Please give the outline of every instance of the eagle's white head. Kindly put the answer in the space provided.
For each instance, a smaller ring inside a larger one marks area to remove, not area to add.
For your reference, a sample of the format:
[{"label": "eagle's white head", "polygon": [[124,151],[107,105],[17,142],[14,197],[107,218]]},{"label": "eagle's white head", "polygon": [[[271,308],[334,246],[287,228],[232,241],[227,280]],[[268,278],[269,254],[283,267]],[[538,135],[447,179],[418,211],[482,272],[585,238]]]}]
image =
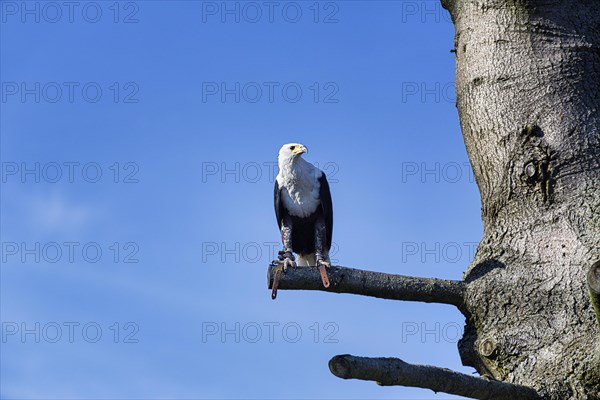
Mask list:
[{"label": "eagle's white head", "polygon": [[304,145],[297,143],[290,143],[282,146],[279,152],[278,160],[279,168],[279,173],[276,178],[278,186],[282,189],[282,200],[284,205],[292,216],[306,217],[314,212],[320,203],[319,196],[320,184],[319,179],[322,175],[322,172],[312,164],[301,157],[301,155],[309,151]]},{"label": "eagle's white head", "polygon": [[280,167],[284,166],[289,165],[293,162],[301,157],[301,155],[308,152],[308,149],[304,145],[297,143],[290,143],[283,145],[279,151],[278,160]]}]

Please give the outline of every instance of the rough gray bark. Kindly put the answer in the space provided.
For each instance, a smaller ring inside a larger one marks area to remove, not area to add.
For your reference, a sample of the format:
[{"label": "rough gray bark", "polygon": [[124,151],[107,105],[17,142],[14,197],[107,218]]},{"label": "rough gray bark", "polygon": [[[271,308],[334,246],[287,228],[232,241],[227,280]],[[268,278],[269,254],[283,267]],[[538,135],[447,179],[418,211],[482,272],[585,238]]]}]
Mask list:
[{"label": "rough gray bark", "polygon": [[[474,258],[464,274],[463,298],[450,303],[458,306],[466,318],[465,334],[458,345],[463,364],[472,366],[483,376],[512,385],[511,390],[524,387],[533,388],[541,398],[556,400],[600,400],[600,150],[600,0],[442,0],[444,7],[450,11],[455,28],[457,106],[464,139],[481,196],[484,233]],[[371,361],[352,364],[352,378],[381,380],[401,385],[415,385],[415,381],[400,379],[396,369],[381,365],[375,370]],[[404,300],[437,301],[426,290],[413,292],[408,299],[403,285],[391,287],[374,276],[368,294],[353,289],[347,292]],[[280,288],[315,289],[320,280],[309,273],[283,277]],[[462,381],[462,395],[481,399],[507,397],[492,384],[485,396],[476,388],[481,382]],[[424,378],[422,387],[443,390],[436,383]],[[379,286],[386,296],[377,296]]]},{"label": "rough gray bark", "polygon": [[600,328],[600,260],[591,267],[588,273],[588,285],[590,296],[596,315],[597,322]]},{"label": "rough gray bark", "polygon": [[467,287],[465,300],[469,314],[465,336],[458,346],[464,363],[473,366],[483,375],[536,388],[542,394],[554,399],[600,399],[600,378],[598,351],[600,334],[588,294],[587,272],[600,256],[600,2],[591,0],[542,1],[490,0],[468,1],[445,1],[455,25],[456,75],[457,103],[464,140],[481,194],[484,234],[473,261],[464,276]]}]

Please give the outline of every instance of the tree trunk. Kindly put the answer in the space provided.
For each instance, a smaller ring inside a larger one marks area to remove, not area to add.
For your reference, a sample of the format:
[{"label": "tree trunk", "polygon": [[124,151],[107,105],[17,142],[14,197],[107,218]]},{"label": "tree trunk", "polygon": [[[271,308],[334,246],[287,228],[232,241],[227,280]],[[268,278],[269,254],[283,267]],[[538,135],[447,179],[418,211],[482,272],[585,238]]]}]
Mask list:
[{"label": "tree trunk", "polygon": [[275,265],[269,268],[269,285],[275,289],[305,289],[344,292],[400,300],[434,302],[456,305],[466,317],[465,333],[458,346],[463,364],[475,367],[482,379],[434,367],[408,364],[398,359],[337,356],[330,361],[331,372],[342,378],[373,380],[386,384],[417,386],[480,399],[600,399],[600,0],[442,0],[444,7],[450,11],[455,27],[457,105],[464,139],[481,196],[484,236],[462,282],[395,276],[340,267],[331,268],[331,288],[322,288],[318,272],[310,268],[279,274]]},{"label": "tree trunk", "polygon": [[459,345],[463,362],[496,379],[533,387],[555,399],[600,399],[599,344],[600,334],[588,293],[586,275],[600,256],[600,0],[531,1],[489,0],[458,1],[444,3],[451,13],[455,28],[457,106],[464,138],[481,196],[484,234],[473,261],[464,276],[467,287],[465,301],[469,315],[465,336]]}]

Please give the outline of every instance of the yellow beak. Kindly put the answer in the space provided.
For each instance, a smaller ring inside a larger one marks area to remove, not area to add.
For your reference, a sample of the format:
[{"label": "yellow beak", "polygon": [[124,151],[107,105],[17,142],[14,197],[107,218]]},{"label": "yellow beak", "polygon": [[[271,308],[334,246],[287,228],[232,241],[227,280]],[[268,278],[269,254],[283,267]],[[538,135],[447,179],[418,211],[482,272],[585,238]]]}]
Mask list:
[{"label": "yellow beak", "polygon": [[297,145],[292,152],[295,155],[303,154],[308,152],[308,149],[303,145]]}]

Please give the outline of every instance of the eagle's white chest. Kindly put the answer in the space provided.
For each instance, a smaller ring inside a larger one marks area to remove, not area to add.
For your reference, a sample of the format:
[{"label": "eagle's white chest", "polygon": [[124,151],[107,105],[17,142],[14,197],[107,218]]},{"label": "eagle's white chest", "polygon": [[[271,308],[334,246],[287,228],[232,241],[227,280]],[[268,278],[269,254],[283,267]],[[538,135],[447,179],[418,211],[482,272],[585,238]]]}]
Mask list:
[{"label": "eagle's white chest", "polygon": [[281,190],[281,200],[290,215],[298,217],[307,217],[315,212],[320,203],[320,195],[319,197],[320,185],[319,179],[321,176],[322,172],[307,162],[306,164],[300,164],[288,169],[282,169],[277,177],[277,181]]}]

